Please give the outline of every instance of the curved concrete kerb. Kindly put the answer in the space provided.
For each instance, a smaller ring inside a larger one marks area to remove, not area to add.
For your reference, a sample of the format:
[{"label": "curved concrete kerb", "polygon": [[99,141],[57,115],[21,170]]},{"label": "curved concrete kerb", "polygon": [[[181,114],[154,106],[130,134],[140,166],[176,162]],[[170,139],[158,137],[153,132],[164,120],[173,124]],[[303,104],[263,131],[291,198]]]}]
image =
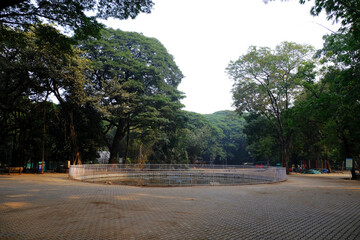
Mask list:
[{"label": "curved concrete kerb", "polygon": [[154,164],[145,164],[141,165],[137,164],[93,164],[89,165],[71,165],[68,178],[77,180],[95,182],[106,182],[110,181],[114,184],[150,186],[181,186],[204,185],[233,185],[248,184],[281,182],[286,180],[286,173],[285,168],[273,167],[262,167],[260,168],[252,166],[234,165],[230,166],[220,165],[196,165],[184,164],[180,165]]}]

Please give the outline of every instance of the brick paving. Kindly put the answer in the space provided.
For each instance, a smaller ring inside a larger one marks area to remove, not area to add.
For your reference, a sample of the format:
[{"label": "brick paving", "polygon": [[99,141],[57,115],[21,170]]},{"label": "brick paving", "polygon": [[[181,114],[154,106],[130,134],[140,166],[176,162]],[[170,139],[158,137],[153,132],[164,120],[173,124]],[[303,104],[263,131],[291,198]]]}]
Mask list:
[{"label": "brick paving", "polygon": [[152,187],[151,188],[87,183],[68,180],[66,174],[53,174],[37,175],[24,174],[20,175],[0,175],[0,239],[168,239],[360,239],[360,182],[343,179],[349,175],[308,176],[300,175],[288,175],[288,181],[280,183],[238,186],[212,186],[162,188]]}]

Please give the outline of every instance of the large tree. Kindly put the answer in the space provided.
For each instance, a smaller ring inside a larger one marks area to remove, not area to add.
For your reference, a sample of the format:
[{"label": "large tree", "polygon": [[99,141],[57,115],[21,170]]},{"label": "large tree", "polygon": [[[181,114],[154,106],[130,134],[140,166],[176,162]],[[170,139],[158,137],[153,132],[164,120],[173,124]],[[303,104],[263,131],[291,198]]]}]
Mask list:
[{"label": "large tree", "polygon": [[46,22],[56,24],[63,27],[67,30],[74,31],[78,38],[84,38],[89,35],[97,35],[102,25],[96,19],[118,18],[119,19],[135,18],[141,12],[149,13],[153,5],[152,0],[66,0],[2,0],[0,3],[0,24],[8,27],[25,28],[32,25]]},{"label": "large tree", "polygon": [[359,158],[360,150],[359,146],[360,142],[360,130],[358,122],[360,108],[359,110],[360,72],[360,67],[358,55],[359,49],[359,42],[354,39],[352,34],[337,33],[325,37],[325,41],[324,48],[319,52],[319,56],[324,63],[323,72],[324,72],[320,82],[312,85],[310,89],[311,95],[308,90],[306,97],[300,100],[297,104],[300,110],[302,106],[306,106],[312,113],[313,118],[323,127],[324,137],[323,141],[327,150],[340,152],[337,161],[342,161],[346,158],[353,158],[352,176],[356,179],[355,168],[356,162]]},{"label": "large tree", "polygon": [[288,128],[286,113],[289,108],[293,105],[294,99],[301,90],[302,79],[298,76],[307,75],[311,75],[315,65],[312,59],[313,51],[312,47],[289,42],[283,42],[273,50],[266,47],[258,48],[254,46],[250,47],[247,54],[243,55],[237,61],[231,61],[227,69],[229,76],[234,80],[233,95],[234,103],[239,113],[248,112],[254,112],[263,115],[272,122],[281,146],[281,159],[282,165],[288,168],[290,153],[290,148],[291,132]]},{"label": "large tree", "polygon": [[[314,118],[318,123],[315,125],[332,126],[324,129],[330,130],[325,136],[323,141],[327,142],[327,151],[331,151],[331,149],[344,149],[341,157],[353,157],[353,163],[352,176],[356,179],[355,170],[355,159],[359,159],[358,140],[358,134],[359,130],[357,121],[358,105],[359,100],[357,92],[359,88],[360,66],[359,62],[360,58],[360,0],[315,0],[310,12],[313,16],[317,16],[324,11],[329,19],[341,23],[340,29],[335,33],[324,37],[325,42],[323,49],[319,51],[322,60],[326,65],[323,78],[320,83],[312,86],[318,87],[326,86],[322,92],[318,92],[308,89],[311,93],[303,100],[298,103],[304,106],[310,106],[311,110],[317,111]],[[299,0],[302,5],[311,0]],[[337,146],[339,141],[342,142],[342,147]],[[337,134],[331,133],[333,129]],[[264,0],[266,3],[272,0]],[[338,137],[333,137],[338,134]]]},{"label": "large tree", "polygon": [[51,92],[60,103],[64,112],[68,118],[73,154],[73,163],[80,163],[80,157],[76,131],[74,123],[74,112],[73,110],[76,106],[85,102],[84,87],[84,72],[87,64],[87,60],[79,56],[79,51],[71,46],[71,40],[52,27],[44,25],[33,26],[29,31],[23,32],[16,30],[0,28],[3,34],[0,39],[1,47],[0,51],[1,55],[0,61],[1,67],[0,77],[1,81],[0,88],[2,95],[0,99],[0,117],[2,128],[8,130],[0,132],[2,137],[6,137],[7,133],[12,130],[12,126],[9,121],[14,113],[26,114],[21,108],[21,103],[40,101],[47,98]]},{"label": "large tree", "polygon": [[80,46],[86,52],[85,56],[92,61],[92,70],[87,75],[92,84],[88,86],[89,93],[93,98],[103,116],[103,118],[107,123],[107,130],[114,128],[114,134],[109,144],[110,154],[110,163],[116,163],[122,139],[126,136],[130,136],[130,131],[137,128],[150,127],[164,128],[165,125],[172,125],[171,112],[175,111],[179,111],[182,106],[179,101],[183,95],[176,89],[183,76],[181,72],[174,62],[173,58],[159,41],[153,38],[148,38],[139,33],[124,32],[120,30],[105,29],[101,31],[102,36],[101,39],[92,39],[87,41],[81,42]]}]

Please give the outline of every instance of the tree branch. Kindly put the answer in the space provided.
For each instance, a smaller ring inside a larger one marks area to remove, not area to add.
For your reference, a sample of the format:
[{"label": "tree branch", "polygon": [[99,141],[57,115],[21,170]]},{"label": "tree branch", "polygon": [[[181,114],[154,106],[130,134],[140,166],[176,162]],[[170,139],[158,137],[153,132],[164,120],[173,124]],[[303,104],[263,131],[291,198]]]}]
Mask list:
[{"label": "tree branch", "polygon": [[7,8],[17,6],[15,5],[22,4],[20,3],[27,1],[25,0],[1,0],[0,3],[0,11],[1,11]]}]

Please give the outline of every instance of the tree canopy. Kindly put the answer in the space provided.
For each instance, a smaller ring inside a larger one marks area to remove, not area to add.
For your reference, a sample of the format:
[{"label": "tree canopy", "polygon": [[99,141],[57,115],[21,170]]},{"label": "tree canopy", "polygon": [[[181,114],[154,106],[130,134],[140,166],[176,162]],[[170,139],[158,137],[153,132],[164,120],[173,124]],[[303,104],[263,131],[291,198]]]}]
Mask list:
[{"label": "tree canopy", "polygon": [[[44,25],[38,25],[24,32],[17,30],[2,28],[0,56],[1,71],[0,76],[1,81],[0,88],[1,95],[0,104],[0,117],[2,129],[1,133],[0,142],[12,135],[17,137],[17,132],[20,131],[20,137],[22,128],[27,126],[17,122],[17,119],[24,120],[31,117],[32,104],[47,101],[49,95],[53,94],[59,102],[65,115],[69,122],[69,134],[71,138],[72,157],[68,157],[74,162],[80,159],[79,149],[73,119],[73,109],[85,102],[84,85],[85,81],[84,72],[87,65],[87,60],[79,56],[79,51],[71,46],[71,40],[52,27]],[[14,159],[14,161],[21,163],[24,159]]]},{"label": "tree canopy", "polygon": [[[284,133],[288,136],[291,151],[289,160],[292,165],[310,168],[328,168],[331,172],[331,166],[344,169],[344,158],[353,158],[352,177],[356,179],[355,168],[359,166],[359,126],[358,122],[359,102],[359,82],[360,72],[359,57],[360,42],[359,13],[360,2],[356,0],[351,1],[335,0],[321,0],[315,1],[310,13],[315,16],[325,11],[329,19],[341,23],[341,27],[337,32],[324,36],[324,45],[322,49],[318,50],[314,56],[315,60],[300,65],[297,72],[294,76],[300,87],[290,104],[283,112]],[[274,118],[265,119],[261,116],[267,109],[255,108],[258,104],[263,105],[265,101],[253,101],[259,98],[259,92],[252,91],[254,84],[250,80],[245,84],[235,86],[234,96],[235,106],[241,106],[240,111],[253,111],[250,115],[246,116],[247,123],[244,130],[247,136],[249,153],[256,158],[269,156],[269,150],[276,150],[271,154],[276,156],[277,148],[272,133],[265,129],[259,134],[259,129],[266,125],[274,125]],[[259,69],[266,69],[272,60],[266,59]],[[270,85],[266,83],[256,87],[266,89]],[[250,74],[256,73],[255,69],[249,63],[248,68],[253,70]],[[300,4],[306,4],[307,0],[300,0]],[[273,102],[279,103],[278,98],[274,97]],[[244,108],[252,103],[253,108]],[[314,61],[320,64],[315,68]],[[232,68],[234,74],[238,69]],[[248,95],[253,95],[249,99]]]},{"label": "tree canopy", "polygon": [[88,86],[88,94],[93,97],[97,107],[102,114],[104,120],[108,122],[108,129],[115,127],[116,129],[110,148],[110,158],[111,162],[115,162],[118,154],[121,141],[131,130],[139,128],[161,126],[165,125],[169,123],[169,116],[168,112],[174,111],[178,111],[182,106],[179,101],[182,97],[181,93],[176,89],[183,76],[181,72],[174,62],[173,58],[159,41],[153,38],[148,38],[138,33],[124,32],[120,30],[104,29],[101,33],[102,35],[101,39],[90,39],[80,43],[81,49],[85,51],[85,55],[92,63],[92,70],[87,75],[92,84]]},{"label": "tree canopy", "polygon": [[99,31],[103,25],[98,22],[97,19],[115,18],[120,19],[135,18],[141,12],[150,13],[153,4],[152,0],[138,0],[136,1],[130,0],[65,0],[67,1],[59,0],[3,0],[0,3],[0,24],[8,27],[25,28],[35,24],[46,23],[51,23],[63,27],[67,31],[74,31],[77,38],[84,38],[90,35],[97,36]]},{"label": "tree canopy", "polygon": [[[251,112],[263,115],[268,119],[272,121],[272,125],[277,134],[282,151],[282,162],[284,166],[288,167],[289,155],[289,145],[291,132],[287,131],[287,125],[286,112],[292,106],[296,96],[300,93],[303,79],[300,76],[311,76],[315,65],[311,58],[313,51],[312,47],[289,42],[283,42],[273,50],[266,47],[258,48],[254,46],[250,47],[247,54],[241,56],[238,60],[230,62],[227,71],[229,75],[234,81],[233,95],[234,103],[239,113],[245,112]],[[312,76],[311,78],[304,81],[312,81]]]},{"label": "tree canopy", "polygon": [[216,135],[216,139],[212,141],[212,145],[208,146],[207,149],[210,149],[217,146],[219,152],[215,159],[214,163],[218,164],[222,164],[237,165],[248,162],[253,162],[253,160],[248,153],[246,137],[244,132],[245,122],[245,118],[238,116],[237,112],[226,110],[228,111],[219,111],[212,114],[205,114],[204,116],[209,122],[212,125],[217,129]]},{"label": "tree canopy", "polygon": [[[306,167],[341,167],[345,158],[353,158],[352,174],[354,179],[356,165],[360,158],[359,98],[360,82],[359,1],[327,0],[315,1],[311,13],[315,16],[324,10],[330,19],[341,22],[342,26],[338,32],[324,36],[324,47],[316,52],[312,47],[286,41],[273,48],[251,46],[246,54],[231,62],[226,70],[234,82],[233,92],[234,104],[239,115],[232,111],[224,111],[203,115],[182,110],[181,100],[184,96],[177,88],[183,77],[173,57],[157,39],[146,37],[141,34],[103,28],[96,19],[117,18],[122,19],[135,17],[141,12],[150,12],[153,5],[152,0],[88,1],[3,0],[0,4],[0,154],[0,164],[35,167],[40,159],[51,165],[62,165],[70,159],[73,164],[97,162],[98,151],[110,151],[110,163],[117,163],[120,156],[127,163],[185,163],[238,164],[255,161],[266,161],[272,165],[281,160],[288,170],[291,165]],[[63,34],[70,31],[76,33],[71,38]],[[57,103],[50,102],[49,98],[57,98]]]}]

